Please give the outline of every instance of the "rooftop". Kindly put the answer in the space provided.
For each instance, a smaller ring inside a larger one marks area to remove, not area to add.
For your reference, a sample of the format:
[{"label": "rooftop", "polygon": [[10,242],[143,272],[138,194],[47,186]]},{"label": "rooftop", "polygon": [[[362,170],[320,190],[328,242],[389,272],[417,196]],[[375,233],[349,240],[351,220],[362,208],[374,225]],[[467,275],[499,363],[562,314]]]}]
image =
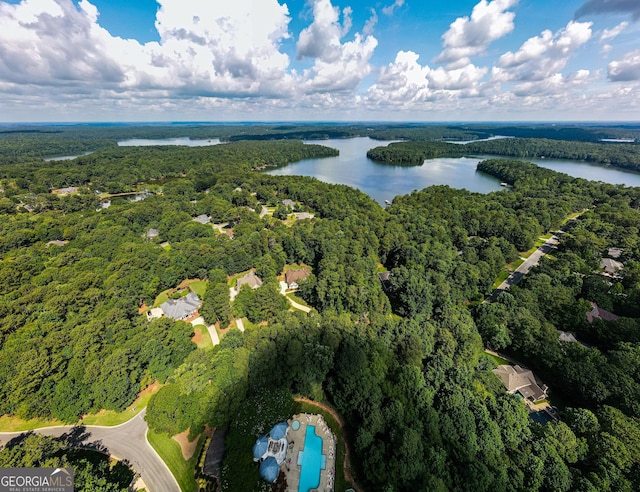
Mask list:
[{"label": "rooftop", "polygon": [[497,375],[505,386],[508,392],[513,393],[519,392],[523,397],[532,401],[536,401],[546,397],[546,387],[540,387],[538,384],[532,371],[523,368],[518,365],[513,366],[509,365],[501,365],[491,371]]},{"label": "rooftop", "polygon": [[305,280],[311,273],[310,268],[300,268],[302,269],[288,270],[285,274],[285,280],[290,289],[292,284],[297,283],[301,280]]},{"label": "rooftop", "polygon": [[255,274],[255,271],[252,270],[241,277],[237,279],[236,290],[238,293],[243,285],[249,285],[253,289],[260,287],[263,283],[262,279]]},{"label": "rooftop", "polygon": [[586,313],[586,318],[589,323],[593,323],[594,319],[601,319],[605,321],[614,321],[620,317],[613,313],[599,307],[596,303],[591,301],[592,309],[591,311]]},{"label": "rooftop", "polygon": [[166,317],[176,320],[183,320],[191,316],[198,310],[202,303],[198,296],[194,292],[190,292],[187,296],[176,299],[170,299],[161,305],[160,307]]}]

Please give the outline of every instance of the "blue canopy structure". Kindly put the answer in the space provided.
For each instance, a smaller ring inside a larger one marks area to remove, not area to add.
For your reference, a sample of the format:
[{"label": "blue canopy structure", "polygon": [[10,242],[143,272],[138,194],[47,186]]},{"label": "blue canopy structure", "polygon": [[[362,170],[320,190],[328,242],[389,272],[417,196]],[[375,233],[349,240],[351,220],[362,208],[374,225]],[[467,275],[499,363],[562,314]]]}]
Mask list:
[{"label": "blue canopy structure", "polygon": [[253,447],[253,454],[255,459],[258,460],[264,455],[268,448],[268,440],[266,436],[262,436],[257,439]]},{"label": "blue canopy structure", "polygon": [[275,458],[269,455],[260,465],[260,476],[267,481],[271,483],[275,482],[278,476],[279,472],[279,466]]},{"label": "blue canopy structure", "polygon": [[288,428],[288,424],[285,422],[281,422],[276,424],[275,424],[273,428],[271,429],[270,434],[271,439],[276,440],[282,439],[286,434],[286,432]]}]

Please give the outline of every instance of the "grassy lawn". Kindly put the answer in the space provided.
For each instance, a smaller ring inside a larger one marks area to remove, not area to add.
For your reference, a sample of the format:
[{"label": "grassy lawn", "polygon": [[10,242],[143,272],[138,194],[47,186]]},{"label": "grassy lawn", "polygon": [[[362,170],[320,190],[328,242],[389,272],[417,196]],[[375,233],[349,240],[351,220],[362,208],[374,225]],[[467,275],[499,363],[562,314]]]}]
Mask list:
[{"label": "grassy lawn", "polygon": [[502,282],[508,278],[509,274],[510,273],[506,270],[502,270],[492,285],[492,289],[497,289]]},{"label": "grassy lawn", "polygon": [[305,402],[295,401],[294,414],[301,413],[321,414],[337,439],[336,447],[335,476],[334,490],[341,491],[346,489],[351,486],[351,483],[346,481],[344,474],[344,468],[345,452],[346,448],[344,439],[339,424],[333,416],[318,406]]},{"label": "grassy lawn", "polygon": [[197,280],[197,281],[190,283],[189,286],[190,287],[192,291],[196,293],[200,299],[204,298],[208,282],[204,280]]},{"label": "grassy lawn", "polygon": [[553,236],[553,233],[549,233],[547,234],[543,235],[538,238],[545,241],[549,239]]},{"label": "grassy lawn", "polygon": [[155,307],[159,306],[165,302],[169,300],[168,291],[169,290],[167,290],[162,292],[155,298],[153,306]]},{"label": "grassy lawn", "polygon": [[[254,328],[258,325],[253,324],[252,322],[247,319],[249,318],[243,317],[245,318],[241,318],[244,326],[245,330],[250,328]],[[237,325],[233,325],[236,327],[237,329]]]},{"label": "grassy lawn", "polygon": [[293,292],[291,293],[286,294],[286,296],[295,302],[302,305],[306,307],[311,307],[301,298],[295,295]]},{"label": "grassy lawn", "polygon": [[196,344],[199,349],[203,349],[212,348],[213,344],[212,340],[207,328],[203,325],[198,325],[194,327],[194,330],[198,330],[201,334],[200,342]]},{"label": "grassy lawn", "polygon": [[121,424],[127,421],[139,413],[142,409],[146,407],[153,394],[157,392],[160,388],[162,386],[156,383],[151,387],[141,393],[139,397],[128,407],[123,412],[118,412],[107,410],[101,412],[97,414],[88,415],[81,420],[81,423],[85,425],[91,425],[112,426]]},{"label": "grassy lawn", "polygon": [[571,214],[565,218],[562,222],[562,225],[565,225],[568,221],[573,219],[579,216],[584,213],[587,209],[585,209],[585,210]]},{"label": "grassy lawn", "polygon": [[60,425],[64,425],[64,423],[57,420],[34,419],[24,420],[16,416],[4,415],[0,417],[0,432],[14,432],[25,431],[43,427],[48,427]]},{"label": "grassy lawn", "polygon": [[231,288],[235,287],[236,281],[239,277],[240,278],[252,270],[247,270],[234,275],[233,275],[228,279],[227,284],[229,288]]},{"label": "grassy lawn", "polygon": [[[78,424],[87,425],[113,426],[121,424],[129,420],[139,413],[148,403],[151,397],[161,386],[157,384],[143,392],[131,405],[121,412],[109,410],[104,410],[96,414],[91,414],[86,416],[78,422]],[[65,425],[65,423],[55,419],[48,420],[44,419],[36,419],[24,420],[15,416],[4,415],[0,417],[0,432],[15,432],[31,430],[38,428]]]},{"label": "grassy lawn", "polygon": [[525,252],[521,252],[519,253],[520,257],[527,259],[525,258],[527,258],[537,250],[539,246],[540,246],[545,242],[543,241],[538,240],[533,247],[529,250]]},{"label": "grassy lawn", "polygon": [[174,440],[165,434],[152,432],[150,429],[147,434],[147,438],[149,442],[169,468],[176,479],[182,492],[197,492],[197,486],[194,473],[195,467],[199,456],[199,452],[206,436],[201,436],[196,451],[191,459],[187,461],[184,460],[180,445]]},{"label": "grassy lawn", "polygon": [[507,360],[495,355],[484,352],[483,356],[485,356],[493,362],[494,362],[495,366],[502,365],[507,365],[511,364]]},{"label": "grassy lawn", "polygon": [[525,260],[521,258],[519,258],[519,259],[507,265],[507,268],[512,271],[517,269],[519,266],[523,264]]}]

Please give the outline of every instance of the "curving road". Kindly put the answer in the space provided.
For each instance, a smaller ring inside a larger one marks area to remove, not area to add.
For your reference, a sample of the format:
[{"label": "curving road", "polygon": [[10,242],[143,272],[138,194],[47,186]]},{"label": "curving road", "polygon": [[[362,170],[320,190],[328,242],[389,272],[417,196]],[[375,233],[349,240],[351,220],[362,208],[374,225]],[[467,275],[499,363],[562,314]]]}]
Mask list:
[{"label": "curving road", "polygon": [[[171,492],[180,490],[179,486],[169,469],[147,440],[146,436],[148,429],[147,423],[144,419],[146,408],[137,415],[128,421],[117,426],[59,426],[36,429],[32,432],[44,435],[58,437],[66,435],[72,445],[97,449],[119,459],[124,460],[139,474],[150,492]],[[0,432],[0,448],[10,440],[28,431],[10,433],[6,432]]]}]

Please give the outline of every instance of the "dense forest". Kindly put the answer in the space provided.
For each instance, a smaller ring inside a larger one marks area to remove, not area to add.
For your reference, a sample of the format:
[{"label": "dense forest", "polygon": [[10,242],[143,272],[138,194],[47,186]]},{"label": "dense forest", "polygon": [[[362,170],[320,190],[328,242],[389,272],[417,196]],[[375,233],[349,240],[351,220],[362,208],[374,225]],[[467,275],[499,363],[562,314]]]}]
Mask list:
[{"label": "dense forest", "polygon": [[640,171],[640,146],[635,144],[609,143],[598,143],[556,140],[540,138],[500,138],[492,140],[458,144],[443,142],[414,141],[393,143],[383,147],[377,147],[368,151],[366,156],[377,161],[397,165],[422,165],[425,160],[440,157],[459,157],[467,155],[488,154],[521,158],[545,158],[568,159],[605,164],[636,171]]},{"label": "dense forest", "polygon": [[[484,195],[438,185],[397,198],[385,210],[358,190],[309,178],[268,176],[254,169],[313,156],[334,155],[332,149],[287,142],[238,142],[201,148],[109,148],[62,164],[29,157],[4,157],[0,167],[0,412],[27,418],[36,416],[72,422],[88,411],[126,408],[140,390],[157,380],[165,384],[149,402],[146,419],[153,430],[173,435],[188,429],[193,437],[206,426],[229,426],[228,448],[253,439],[263,430],[266,419],[287,416],[293,394],[331,403],[345,419],[356,479],[366,490],[631,491],[640,487],[640,391],[637,383],[640,349],[640,189],[589,182],[518,161],[488,160],[478,168],[512,184],[511,189]],[[251,321],[244,333],[232,328],[212,350],[195,349],[192,325],[160,319],[149,322],[141,312],[162,292],[191,277],[208,281],[201,314],[224,329],[235,315]],[[538,424],[531,419],[523,402],[507,392],[491,371],[495,363],[484,354],[484,347],[504,351],[534,369],[551,388],[550,399],[560,410],[561,421]],[[492,303],[484,302],[500,272],[548,231],[557,230],[571,214],[582,214],[566,226],[558,248],[518,285]],[[290,264],[305,264],[313,272],[296,293],[314,309],[309,314],[291,310],[277,290],[278,275]],[[245,461],[226,462],[222,476],[228,490],[261,490],[248,446]],[[142,201],[114,201],[109,208],[99,209],[97,191],[121,191],[141,186],[152,193]],[[229,277],[253,269],[265,282],[257,290],[243,288],[232,303],[227,296]],[[275,210],[286,198],[315,216],[310,221],[259,212],[263,205]],[[598,264],[610,248],[622,249],[623,274],[604,278]],[[282,411],[253,425],[250,416],[270,394],[278,396]],[[592,302],[621,316],[617,321],[585,321]],[[232,226],[232,236],[192,219],[203,214]],[[584,344],[559,341],[557,329],[571,332]],[[539,147],[575,150],[561,141],[542,140]],[[59,186],[79,187],[67,197],[49,193]],[[383,287],[377,273],[390,270],[389,284]],[[476,144],[516,144],[514,138]],[[593,143],[599,149],[619,147]],[[442,142],[432,149],[451,148]],[[145,234],[152,227],[159,237]]]},{"label": "dense forest", "polygon": [[117,147],[119,141],[131,139],[158,139],[186,137],[196,140],[209,140],[217,138],[224,142],[242,140],[274,140],[289,139],[322,140],[330,138],[348,138],[366,136],[380,140],[443,141],[460,141],[484,139],[496,136],[507,136],[523,138],[542,138],[568,141],[597,142],[603,139],[620,139],[640,141],[640,128],[636,125],[581,126],[571,125],[550,125],[538,124],[515,126],[477,124],[459,125],[413,124],[394,124],[372,123],[366,125],[349,123],[317,124],[197,124],[178,123],[171,125],[96,124],[92,125],[0,125],[0,157],[5,163],[9,158],[14,162],[26,159],[39,160],[46,157],[78,155],[103,149]]},{"label": "dense forest", "polygon": [[78,492],[124,492],[128,490],[134,475],[123,463],[112,465],[108,456],[96,451],[73,449],[76,436],[70,435],[58,439],[51,437],[29,433],[11,440],[0,453],[0,468],[21,468],[25,467],[46,468],[73,468],[74,474],[74,490]]}]

